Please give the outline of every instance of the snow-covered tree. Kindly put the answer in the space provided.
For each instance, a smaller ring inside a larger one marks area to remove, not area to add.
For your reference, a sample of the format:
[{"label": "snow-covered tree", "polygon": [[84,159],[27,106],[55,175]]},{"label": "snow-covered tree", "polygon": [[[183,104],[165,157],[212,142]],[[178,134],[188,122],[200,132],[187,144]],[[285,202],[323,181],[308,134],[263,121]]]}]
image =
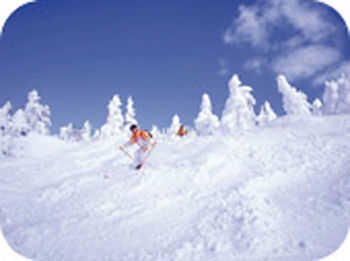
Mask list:
[{"label": "snow-covered tree", "polygon": [[177,114],[175,115],[174,115],[172,119],[172,123],[170,127],[167,132],[170,136],[176,135],[176,134],[180,127],[181,125],[180,118]]},{"label": "snow-covered tree", "polygon": [[308,103],[306,94],[301,91],[299,91],[294,87],[289,84],[285,76],[281,75],[280,74],[277,78],[278,88],[279,92],[282,94],[283,100],[283,107],[285,111],[288,115],[310,115],[311,113],[310,108],[311,110],[311,105]]},{"label": "snow-covered tree", "polygon": [[28,95],[28,103],[26,104],[24,112],[26,120],[30,130],[36,132],[40,134],[45,134],[45,135],[49,134],[49,127],[51,126],[50,115],[50,111],[49,106],[45,105],[41,105],[40,102],[41,98],[36,90],[32,90]]},{"label": "snow-covered tree", "polygon": [[129,130],[130,125],[135,124],[137,124],[137,120],[135,118],[136,113],[134,107],[134,103],[132,97],[128,97],[127,102],[126,108],[125,121],[125,127]]},{"label": "snow-covered tree", "polygon": [[332,82],[326,82],[325,89],[323,96],[323,105],[324,103],[323,112],[325,114],[334,114],[338,111],[337,107],[339,98],[338,89],[338,84],[334,81],[330,81]]},{"label": "snow-covered tree", "polygon": [[8,134],[12,126],[12,119],[10,113],[12,106],[10,102],[6,102],[4,106],[1,108],[0,109],[0,135],[3,135]]},{"label": "snow-covered tree", "polygon": [[10,114],[10,109],[11,111],[12,106],[10,102],[6,102],[4,106],[0,109],[0,153],[4,155],[10,155],[11,143],[11,136],[9,135],[11,130],[12,130],[12,118]]},{"label": "snow-covered tree", "polygon": [[315,99],[313,103],[312,104],[311,110],[313,115],[321,115],[322,113],[322,107],[323,105],[320,99]]},{"label": "snow-covered tree", "polygon": [[276,114],[271,107],[270,103],[266,101],[263,106],[261,106],[260,112],[256,119],[259,125],[259,126],[263,126],[277,118],[277,116]]},{"label": "snow-covered tree", "polygon": [[196,132],[200,135],[209,135],[214,134],[217,129],[219,128],[220,124],[219,120],[217,116],[213,114],[212,109],[211,101],[209,95],[205,93],[204,93],[202,97],[202,102],[200,107],[200,111],[196,119],[195,120],[195,126]]},{"label": "snow-covered tree", "polygon": [[90,121],[86,121],[81,129],[74,127],[71,123],[64,127],[62,127],[61,126],[59,135],[60,139],[67,141],[74,142],[86,142],[90,141],[91,137],[91,126],[89,122]]},{"label": "snow-covered tree", "polygon": [[81,137],[82,141],[87,142],[91,140],[92,127],[89,121],[85,121],[85,122],[82,129],[81,130]]},{"label": "snow-covered tree", "polygon": [[153,125],[150,132],[151,132],[152,135],[154,139],[158,140],[162,138],[162,134],[158,127],[155,125]]},{"label": "snow-covered tree", "polygon": [[108,109],[108,114],[106,122],[101,128],[100,136],[103,137],[109,137],[121,134],[123,132],[124,122],[124,118],[122,112],[122,108],[121,110],[122,103],[119,97],[119,95],[114,95],[112,100],[109,102]]},{"label": "snow-covered tree", "polygon": [[[20,108],[12,117],[9,115],[9,111],[11,108],[11,103],[6,103],[4,107],[0,111],[1,116],[0,117],[1,122],[5,117],[5,124],[1,126],[0,137],[0,150],[2,154],[8,156],[17,155],[23,151],[23,143],[20,139],[20,137],[26,136],[30,131],[25,115],[24,111]],[[7,122],[6,120],[7,117]]]},{"label": "snow-covered tree", "polygon": [[251,94],[252,88],[248,86],[242,86],[241,82],[239,78],[235,73],[229,82],[229,97],[227,100],[222,114],[221,123],[222,130],[227,133],[231,133],[238,129],[248,129],[252,128],[255,124],[255,120],[256,116],[254,112],[254,106],[256,102],[254,98]]},{"label": "snow-covered tree", "polygon": [[21,109],[20,109],[16,111],[17,112],[13,115],[12,122],[13,120],[12,135],[15,136],[25,136],[32,130],[29,125],[27,120],[25,111],[24,111]]},{"label": "snow-covered tree", "polygon": [[59,135],[60,139],[67,141],[70,141],[72,132],[73,132],[73,125],[71,124],[68,125],[60,128],[60,130]]},{"label": "snow-covered tree", "polygon": [[323,96],[323,107],[322,112],[325,114],[333,114],[350,113],[350,75],[346,76],[342,75],[339,79],[327,82],[326,81],[325,90]]}]

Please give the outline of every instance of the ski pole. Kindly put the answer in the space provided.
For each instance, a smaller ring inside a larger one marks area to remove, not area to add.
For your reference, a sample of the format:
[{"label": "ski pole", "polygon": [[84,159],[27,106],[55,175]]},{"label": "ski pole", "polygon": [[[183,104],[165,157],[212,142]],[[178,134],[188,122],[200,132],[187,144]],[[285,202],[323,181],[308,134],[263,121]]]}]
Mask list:
[{"label": "ski pole", "polygon": [[119,148],[123,153],[124,151],[124,154],[128,156],[130,159],[134,161],[134,158],[127,152],[123,146],[120,146]]}]

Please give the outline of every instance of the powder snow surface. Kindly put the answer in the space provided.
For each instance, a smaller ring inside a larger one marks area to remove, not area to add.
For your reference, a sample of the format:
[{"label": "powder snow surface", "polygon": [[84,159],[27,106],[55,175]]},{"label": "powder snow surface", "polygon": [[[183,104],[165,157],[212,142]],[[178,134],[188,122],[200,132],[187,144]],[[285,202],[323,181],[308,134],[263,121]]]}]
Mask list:
[{"label": "powder snow surface", "polygon": [[232,135],[217,135],[206,137],[191,135],[182,139],[160,139],[143,170],[139,174],[132,169],[130,159],[117,149],[125,142],[125,138],[104,139],[86,144],[62,144],[57,139],[50,137],[30,136],[27,141],[28,155],[15,158],[0,156],[0,224],[10,245],[21,254],[36,261],[120,261],[126,260],[173,261],[206,261],[251,260],[298,261],[315,260],[331,253],[339,246],[344,238],[350,219],[350,116],[340,116],[295,118],[282,117],[269,126],[242,132]]}]

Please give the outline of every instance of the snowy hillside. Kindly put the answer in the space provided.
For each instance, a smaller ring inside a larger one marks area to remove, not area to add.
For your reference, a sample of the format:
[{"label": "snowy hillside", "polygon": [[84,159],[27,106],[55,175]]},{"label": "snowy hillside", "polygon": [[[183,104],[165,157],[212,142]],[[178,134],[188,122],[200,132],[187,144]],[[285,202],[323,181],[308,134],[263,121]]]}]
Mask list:
[{"label": "snowy hillside", "polygon": [[344,238],[350,219],[350,115],[335,116],[290,116],[282,117],[265,126],[228,135],[197,136],[193,134],[181,139],[158,139],[158,144],[143,170],[138,174],[130,168],[131,160],[118,150],[118,146],[126,141],[126,136],[118,139],[107,138],[84,144],[71,144],[48,137],[30,135],[25,140],[29,153],[23,157],[12,157],[0,156],[0,223],[7,239],[13,248],[22,254],[36,261],[95,261],[148,260],[152,261],[255,260],[297,261],[315,260],[333,252]]}]

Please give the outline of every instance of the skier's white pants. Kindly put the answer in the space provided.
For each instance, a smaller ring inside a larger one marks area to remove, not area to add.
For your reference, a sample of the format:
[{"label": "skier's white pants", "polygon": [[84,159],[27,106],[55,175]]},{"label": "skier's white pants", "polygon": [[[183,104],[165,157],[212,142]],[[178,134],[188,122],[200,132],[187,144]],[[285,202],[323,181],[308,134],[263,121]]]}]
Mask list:
[{"label": "skier's white pants", "polygon": [[147,150],[145,150],[141,148],[139,148],[135,153],[135,166],[133,167],[137,167],[140,164],[142,164],[144,160],[147,153]]}]

